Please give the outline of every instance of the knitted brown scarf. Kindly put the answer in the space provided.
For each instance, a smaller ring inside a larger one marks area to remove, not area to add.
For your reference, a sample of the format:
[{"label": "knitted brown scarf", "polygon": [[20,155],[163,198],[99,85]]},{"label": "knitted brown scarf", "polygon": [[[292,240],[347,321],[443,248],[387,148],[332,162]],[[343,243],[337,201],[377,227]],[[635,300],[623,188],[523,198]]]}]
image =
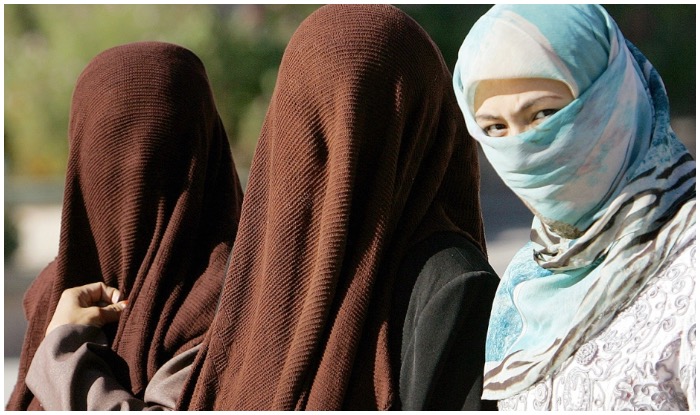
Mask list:
[{"label": "knitted brown scarf", "polygon": [[29,325],[21,355],[18,382],[6,408],[11,409],[40,409],[24,382],[26,373],[63,289],[95,281],[102,281],[121,290],[130,301],[118,324],[105,327],[113,348],[122,359],[107,358],[119,381],[141,397],[149,380],[164,362],[200,342],[214,315],[239,217],[242,192],[232,161],[229,144],[215,105],[203,64],[192,52],[175,45],[159,43],[136,43],[110,49],[95,57],[80,76],[73,98],[69,132],[70,148],[63,206],[59,255],[37,278],[26,294],[24,302]]},{"label": "knitted brown scarf", "polygon": [[468,135],[451,87],[451,76],[436,46],[415,22],[396,8],[385,5],[331,5],[320,8],[301,24],[285,51],[277,82],[255,154],[236,241],[219,308],[180,401],[182,409],[390,409],[398,397],[392,366],[400,362],[390,351],[388,325],[392,302],[392,285],[406,250],[434,232],[450,230],[463,234],[485,249],[478,193],[479,171],[475,144]]}]

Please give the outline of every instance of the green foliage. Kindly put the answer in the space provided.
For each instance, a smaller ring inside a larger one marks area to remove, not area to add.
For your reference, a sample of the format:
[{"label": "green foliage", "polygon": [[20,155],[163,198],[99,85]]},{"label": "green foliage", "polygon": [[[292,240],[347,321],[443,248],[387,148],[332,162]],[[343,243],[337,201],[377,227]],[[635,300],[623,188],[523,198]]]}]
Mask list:
[{"label": "green foliage", "polygon": [[64,174],[68,148],[67,134],[71,95],[77,78],[90,59],[107,48],[134,41],[157,40],[179,44],[190,49],[202,59],[209,75],[217,104],[236,154],[238,146],[246,152],[236,158],[245,167],[249,162],[264,115],[258,109],[270,97],[279,62],[287,41],[300,22],[319,6],[309,5],[216,5],[44,5],[5,5],[5,155],[11,174],[39,177]]},{"label": "green foliage", "polygon": [[696,4],[650,4],[638,5],[606,4],[604,6],[616,21],[624,35],[642,51],[658,71],[666,85],[673,115],[695,115],[696,64]]},{"label": "green foliage", "polygon": [[265,113],[273,90],[280,61],[288,40],[301,21],[319,6],[315,5],[250,5],[234,7],[219,6],[217,24],[211,28],[211,45],[207,50],[195,51],[202,59],[208,71],[219,110],[233,146],[233,153],[237,166],[244,168],[249,167]]},{"label": "green foliage", "polygon": [[[319,6],[315,5],[145,5],[139,4],[91,5],[15,4],[5,6],[5,156],[9,174],[37,177],[63,175],[67,156],[67,130],[71,96],[77,77],[93,56],[110,47],[134,41],[157,40],[176,43],[188,48],[201,58],[207,69],[218,108],[230,139],[237,165],[245,169],[249,164],[276,78],[278,66],[286,44],[299,23]],[[675,114],[695,114],[695,5],[685,5],[606,5],[626,35],[649,57],[664,78]],[[424,27],[442,51],[448,67],[453,68],[461,42],[471,26],[491,6],[487,5],[407,5],[399,6]]]},{"label": "green foliage", "polygon": [[19,246],[19,242],[18,231],[15,225],[6,211],[4,217],[4,259],[5,263],[8,263]]},{"label": "green foliage", "polygon": [[441,51],[448,67],[452,70],[456,63],[459,49],[469,30],[479,17],[489,10],[491,6],[482,4],[468,5],[461,4],[423,5],[410,4],[412,5],[398,5],[401,9],[417,21],[427,32]]},{"label": "green foliage", "polygon": [[103,50],[120,44],[142,40],[163,40],[182,44],[194,49],[206,49],[208,40],[207,28],[211,26],[214,16],[213,9],[193,6],[121,6],[99,5],[5,5],[5,115],[6,155],[15,174],[38,176],[54,175],[64,171],[67,149],[66,136],[71,96],[77,77],[91,58]]}]

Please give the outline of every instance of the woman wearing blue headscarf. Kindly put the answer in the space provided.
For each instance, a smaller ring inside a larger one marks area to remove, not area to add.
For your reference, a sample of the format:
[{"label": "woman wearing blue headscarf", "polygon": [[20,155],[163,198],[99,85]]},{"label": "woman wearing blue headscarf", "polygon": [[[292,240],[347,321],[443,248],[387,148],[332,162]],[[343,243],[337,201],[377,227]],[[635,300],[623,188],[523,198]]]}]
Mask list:
[{"label": "woman wearing blue headscarf", "polygon": [[499,400],[499,409],[602,410],[640,409],[679,410],[695,408],[695,161],[670,128],[668,99],[660,77],[647,59],[624,37],[608,13],[598,5],[496,5],[475,24],[462,45],[454,75],[455,92],[471,135],[482,145],[485,155],[503,180],[535,214],[530,240],[513,258],[502,279],[493,305],[487,340],[483,399]]}]

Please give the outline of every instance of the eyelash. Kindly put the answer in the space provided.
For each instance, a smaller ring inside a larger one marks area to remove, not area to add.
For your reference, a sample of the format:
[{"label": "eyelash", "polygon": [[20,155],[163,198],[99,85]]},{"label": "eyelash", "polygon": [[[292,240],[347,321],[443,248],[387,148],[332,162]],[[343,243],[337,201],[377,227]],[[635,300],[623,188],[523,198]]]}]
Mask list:
[{"label": "eyelash", "polygon": [[554,114],[560,110],[556,109],[543,109],[545,110],[538,111],[535,115],[535,120],[540,119],[536,116],[538,116],[538,114],[543,113],[543,117],[541,118],[545,118]]},{"label": "eyelash", "polygon": [[[544,109],[536,112],[531,122],[535,122],[541,120],[543,120],[559,111],[559,109],[548,108],[550,109]],[[486,126],[483,130],[486,135],[490,136],[498,131],[503,130],[507,128],[505,124],[495,123],[488,126]],[[538,117],[539,113],[543,113],[542,117]]]},{"label": "eyelash", "polygon": [[505,129],[505,125],[503,124],[492,124],[483,129],[486,134],[488,135],[490,131],[496,127],[501,127],[498,129]]}]

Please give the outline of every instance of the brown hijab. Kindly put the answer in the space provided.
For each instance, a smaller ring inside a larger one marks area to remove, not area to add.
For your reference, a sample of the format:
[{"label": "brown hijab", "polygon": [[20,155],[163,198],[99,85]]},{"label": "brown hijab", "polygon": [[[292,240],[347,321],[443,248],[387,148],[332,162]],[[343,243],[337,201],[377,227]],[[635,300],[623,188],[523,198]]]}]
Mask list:
[{"label": "brown hijab", "polygon": [[388,322],[392,307],[392,285],[405,252],[424,238],[438,231],[454,231],[466,236],[484,251],[484,239],[478,193],[479,171],[475,144],[467,133],[451,87],[451,76],[437,48],[417,23],[395,7],[384,5],[330,5],[320,8],[301,24],[285,50],[276,86],[255,153],[238,234],[217,315],[200,352],[180,402],[182,409],[390,409],[399,396],[392,365],[400,363],[389,344]]},{"label": "brown hijab", "polygon": [[24,382],[26,372],[64,289],[96,281],[118,287],[130,302],[118,324],[105,328],[112,347],[121,358],[110,361],[118,380],[141,397],[149,380],[163,363],[200,342],[214,316],[223,281],[227,261],[237,229],[242,193],[232,160],[228,140],[217,112],[204,67],[192,52],[172,44],[150,42],[130,44],[110,49],[94,58],[80,76],[73,97],[69,134],[70,148],[63,206],[59,255],[37,278],[26,294],[24,302],[29,325],[20,360],[19,377],[7,409],[40,409]]}]

